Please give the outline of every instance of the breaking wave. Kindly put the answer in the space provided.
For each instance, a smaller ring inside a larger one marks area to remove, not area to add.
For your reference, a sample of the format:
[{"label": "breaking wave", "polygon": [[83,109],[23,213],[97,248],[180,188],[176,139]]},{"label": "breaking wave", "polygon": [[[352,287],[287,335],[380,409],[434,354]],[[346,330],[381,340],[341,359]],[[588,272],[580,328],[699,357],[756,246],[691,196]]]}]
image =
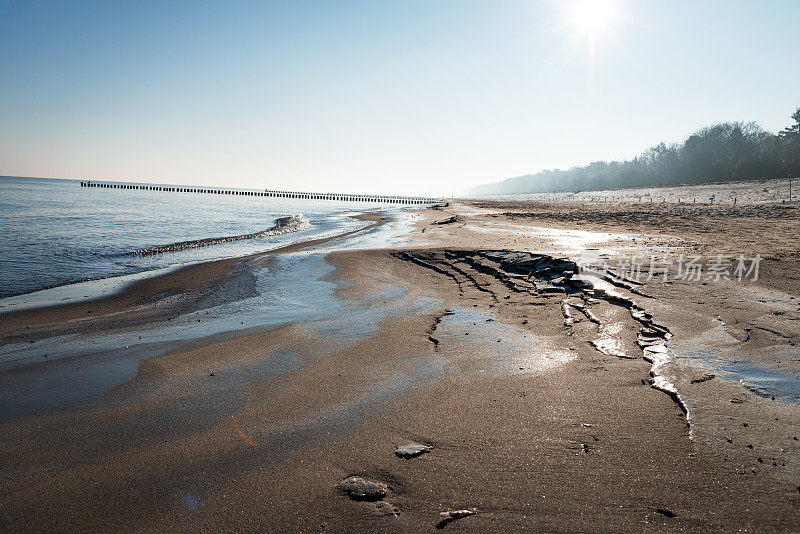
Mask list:
[{"label": "breaking wave", "polygon": [[234,241],[260,238],[292,233],[306,229],[310,227],[310,223],[300,214],[293,215],[276,219],[275,225],[269,229],[254,233],[231,236],[208,238],[181,242],[160,246],[135,250],[132,254],[140,256],[144,256],[210,246]]}]

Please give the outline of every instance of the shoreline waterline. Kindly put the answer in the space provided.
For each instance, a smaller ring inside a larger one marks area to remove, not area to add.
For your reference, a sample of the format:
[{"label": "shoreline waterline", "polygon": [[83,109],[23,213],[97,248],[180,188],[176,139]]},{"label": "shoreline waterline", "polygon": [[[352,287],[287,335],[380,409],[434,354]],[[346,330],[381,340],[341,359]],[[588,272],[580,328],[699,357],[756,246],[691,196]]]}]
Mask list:
[{"label": "shoreline waterline", "polygon": [[[270,250],[296,242],[331,235],[358,228],[362,224],[351,215],[370,211],[403,209],[401,205],[383,205],[367,202],[339,203],[315,199],[263,198],[228,195],[194,195],[190,198],[141,190],[106,191],[82,188],[75,181],[0,178],[0,269],[0,298],[22,295],[68,284],[157,270],[162,268],[218,259],[232,258]],[[302,216],[288,219],[293,213]]]},{"label": "shoreline waterline", "polygon": [[161,268],[115,276],[77,281],[37,290],[32,292],[13,295],[0,299],[0,316],[14,312],[31,311],[52,307],[83,303],[90,303],[94,301],[113,298],[123,294],[133,285],[163,276],[179,274],[182,270],[207,264],[236,261],[255,256],[279,253],[338,239],[364,231],[379,224],[376,220],[382,216],[390,216],[401,211],[395,210],[381,210],[379,211],[368,211],[348,216],[359,222],[358,227],[333,235],[315,235],[303,240],[292,243],[279,245],[274,248],[237,256],[229,256],[206,260],[188,261]]}]

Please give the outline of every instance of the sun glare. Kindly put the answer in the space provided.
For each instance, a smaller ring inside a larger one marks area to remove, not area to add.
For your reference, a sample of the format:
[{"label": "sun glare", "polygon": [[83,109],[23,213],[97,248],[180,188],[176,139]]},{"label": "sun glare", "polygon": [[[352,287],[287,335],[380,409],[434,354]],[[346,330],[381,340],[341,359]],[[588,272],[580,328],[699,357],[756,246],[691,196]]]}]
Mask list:
[{"label": "sun glare", "polygon": [[565,3],[566,11],[566,22],[570,32],[575,38],[588,41],[590,47],[594,47],[599,39],[613,30],[620,18],[618,0],[570,0]]}]

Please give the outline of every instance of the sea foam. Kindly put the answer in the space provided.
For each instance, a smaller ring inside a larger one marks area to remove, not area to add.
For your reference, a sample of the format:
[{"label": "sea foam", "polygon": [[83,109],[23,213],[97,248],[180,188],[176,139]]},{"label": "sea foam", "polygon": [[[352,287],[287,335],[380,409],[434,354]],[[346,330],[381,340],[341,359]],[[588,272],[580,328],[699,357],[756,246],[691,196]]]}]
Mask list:
[{"label": "sea foam", "polygon": [[293,215],[276,219],[274,226],[266,230],[254,233],[231,236],[206,238],[202,239],[179,242],[166,245],[136,250],[132,254],[140,256],[144,256],[190,249],[215,245],[235,241],[260,238],[269,237],[297,232],[306,229],[310,227],[310,223],[300,214]]}]

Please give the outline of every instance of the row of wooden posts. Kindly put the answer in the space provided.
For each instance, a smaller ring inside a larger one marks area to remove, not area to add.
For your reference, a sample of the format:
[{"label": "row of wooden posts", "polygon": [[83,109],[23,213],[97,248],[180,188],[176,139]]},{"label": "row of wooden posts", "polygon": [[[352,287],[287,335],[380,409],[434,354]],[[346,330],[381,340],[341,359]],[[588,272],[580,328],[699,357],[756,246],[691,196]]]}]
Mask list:
[{"label": "row of wooden posts", "polygon": [[104,182],[80,181],[80,187],[144,190],[187,193],[198,193],[283,198],[342,201],[399,204],[424,204],[437,203],[438,199],[427,197],[390,196],[376,195],[363,195],[328,193],[298,192],[270,190],[242,190],[179,186],[146,185]]}]

